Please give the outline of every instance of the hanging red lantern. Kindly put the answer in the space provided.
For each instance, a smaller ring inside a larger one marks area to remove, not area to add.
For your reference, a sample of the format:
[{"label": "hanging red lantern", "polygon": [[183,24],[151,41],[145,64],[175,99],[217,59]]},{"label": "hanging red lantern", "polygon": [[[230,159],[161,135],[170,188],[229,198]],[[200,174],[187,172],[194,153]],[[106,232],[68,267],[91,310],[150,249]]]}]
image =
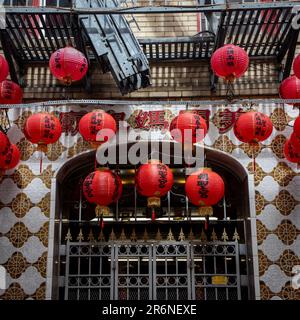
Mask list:
[{"label": "hanging red lantern", "polygon": [[23,93],[19,85],[9,80],[5,80],[1,82],[0,83],[0,104],[20,104],[22,101]]},{"label": "hanging red lantern", "polygon": [[191,144],[197,143],[203,140],[207,133],[207,125],[205,120],[201,116],[196,113],[190,112],[184,112],[175,117],[172,121],[170,125],[170,132],[173,139],[178,142],[183,143],[193,143]]},{"label": "hanging red lantern", "polygon": [[122,182],[119,176],[108,169],[98,169],[88,175],[85,179],[83,183],[83,191],[84,195],[88,202],[93,203],[97,205],[95,212],[97,218],[101,219],[101,228],[103,228],[103,216],[109,214],[109,210],[108,206],[112,203],[116,202],[121,196],[123,187]]},{"label": "hanging red lantern", "polygon": [[3,152],[0,155],[0,170],[3,171],[15,168],[18,164],[20,160],[20,152],[18,148],[15,144],[10,144],[8,148]]},{"label": "hanging red lantern", "polygon": [[293,70],[296,77],[300,79],[300,54],[298,54],[294,60],[293,65]]},{"label": "hanging red lantern", "polygon": [[88,69],[88,63],[86,58],[83,53],[79,51],[72,47],[68,46],[69,47],[62,48],[56,51],[51,55],[49,63],[50,70],[54,77],[63,82],[67,85],[69,85],[73,82],[81,80],[86,74]]},{"label": "hanging red lantern", "polygon": [[200,207],[199,214],[206,217],[205,229],[207,229],[208,217],[212,215],[213,211],[212,206],[218,203],[223,197],[225,192],[225,188],[223,179],[218,174],[214,172],[209,168],[203,168],[193,173],[187,178],[185,186],[185,191],[188,198],[194,205]]},{"label": "hanging red lantern", "polygon": [[7,60],[5,59],[3,55],[0,54],[0,82],[6,79],[9,73],[9,68]]},{"label": "hanging red lantern", "polygon": [[256,170],[255,153],[255,148],[258,144],[258,143],[263,141],[267,139],[271,134],[273,130],[273,126],[272,122],[268,116],[260,112],[255,112],[257,111],[249,110],[251,111],[241,114],[235,123],[234,128],[234,133],[238,140],[249,144],[252,149],[253,167],[254,171]]},{"label": "hanging red lantern", "polygon": [[294,123],[293,130],[296,136],[300,138],[300,116],[298,116],[295,121]]},{"label": "hanging red lantern", "polygon": [[[291,76],[282,81],[279,88],[279,94],[282,99],[286,99],[291,100],[296,99],[300,99],[300,80],[294,75],[292,76]],[[296,106],[299,104],[291,104]]]},{"label": "hanging red lantern", "polygon": [[138,193],[143,196],[148,197],[147,202],[147,206],[152,209],[152,220],[155,220],[155,208],[160,207],[160,198],[168,193],[171,189],[174,183],[173,174],[169,167],[158,160],[151,160],[146,164],[140,166],[136,173],[135,180],[136,186]]},{"label": "hanging red lantern", "polygon": [[103,143],[106,142],[114,136],[117,130],[116,120],[109,114],[102,110],[95,110],[88,113],[81,118],[79,124],[79,131],[83,138],[90,143],[93,147],[97,147]]},{"label": "hanging red lantern", "polygon": [[10,145],[10,142],[7,136],[4,132],[0,131],[0,153],[5,152],[3,151],[7,150]]},{"label": "hanging red lantern", "polygon": [[268,116],[260,112],[252,111],[251,111],[241,114],[235,123],[234,128],[234,133],[237,138],[241,141],[245,143],[256,143],[261,142],[267,139],[271,134],[273,130],[273,126],[272,122]]},{"label": "hanging red lantern", "polygon": [[62,128],[59,119],[53,115],[49,113],[45,112],[39,112],[41,113],[34,114],[28,117],[23,130],[24,134],[31,143],[37,144],[40,151],[47,152],[47,145],[55,143],[60,137],[62,132]]},{"label": "hanging red lantern", "polygon": [[284,147],[284,155],[287,160],[293,163],[300,163],[300,150],[296,150],[292,143],[290,139],[289,139],[285,142]]},{"label": "hanging red lantern", "polygon": [[40,172],[42,172],[42,152],[47,153],[47,146],[56,142],[60,137],[62,132],[62,128],[59,119],[53,115],[49,113],[45,112],[39,112],[41,113],[34,114],[28,117],[24,126],[23,132],[26,138],[32,143],[38,145],[38,149],[41,153],[40,164]]},{"label": "hanging red lantern", "polygon": [[238,78],[244,75],[248,68],[249,62],[249,57],[247,53],[243,48],[236,46],[232,44],[228,44],[216,50],[213,54],[211,58],[211,67],[214,73],[219,77],[221,77],[228,81],[232,82],[236,78]]}]

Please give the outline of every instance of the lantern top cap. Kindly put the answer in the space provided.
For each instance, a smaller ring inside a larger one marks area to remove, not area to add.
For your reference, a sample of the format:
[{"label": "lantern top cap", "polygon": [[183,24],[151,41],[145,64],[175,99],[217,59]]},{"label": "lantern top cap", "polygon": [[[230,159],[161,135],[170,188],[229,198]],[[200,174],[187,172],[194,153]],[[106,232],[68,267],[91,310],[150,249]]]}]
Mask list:
[{"label": "lantern top cap", "polygon": [[147,163],[152,164],[162,164],[162,162],[158,159],[149,159]]},{"label": "lantern top cap", "polygon": [[110,169],[106,167],[97,167],[95,171],[98,172],[106,172],[110,171]]},{"label": "lantern top cap", "polygon": [[213,170],[209,167],[203,167],[201,168],[200,168],[191,174],[195,174],[195,175],[205,171],[208,172],[206,171],[213,172]]},{"label": "lantern top cap", "polygon": [[98,112],[103,113],[106,112],[102,109],[93,109],[92,112]]}]

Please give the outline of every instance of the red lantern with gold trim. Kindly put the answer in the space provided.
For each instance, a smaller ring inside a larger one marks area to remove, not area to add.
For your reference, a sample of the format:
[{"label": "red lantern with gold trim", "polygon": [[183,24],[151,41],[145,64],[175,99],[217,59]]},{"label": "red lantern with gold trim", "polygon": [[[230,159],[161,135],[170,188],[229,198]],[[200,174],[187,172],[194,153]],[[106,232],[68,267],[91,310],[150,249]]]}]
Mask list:
[{"label": "red lantern with gold trim", "polygon": [[[41,113],[34,114],[28,117],[24,127],[23,132],[26,138],[32,143],[38,145],[38,150],[45,153],[47,152],[47,146],[56,142],[60,137],[62,132],[62,128],[59,119],[53,115],[49,113],[45,112],[39,112]],[[42,154],[41,152],[40,171],[42,173]]]},{"label": "red lantern with gold trim", "polygon": [[41,113],[34,114],[28,117],[24,127],[24,134],[30,142],[38,145],[38,150],[46,152],[47,150],[47,145],[55,143],[60,137],[62,132],[62,128],[59,119],[53,115],[49,113],[45,112],[39,112]]},{"label": "red lantern with gold trim", "polygon": [[0,55],[0,81],[2,81],[6,79],[9,73],[9,68],[7,60],[5,59],[3,55]]},{"label": "red lantern with gold trim", "polygon": [[[299,79],[294,75],[292,75],[281,82],[279,89],[279,94],[282,99],[286,99],[291,100],[296,99],[300,99],[300,79]],[[290,104],[293,105],[297,106],[300,104]]]},{"label": "red lantern with gold trim", "polygon": [[84,140],[88,141],[93,147],[97,147],[111,139],[115,134],[117,130],[116,120],[109,114],[102,110],[95,110],[88,113],[81,118],[79,124],[79,133],[83,136]]},{"label": "red lantern with gold trim", "polygon": [[260,112],[255,111],[251,110],[242,114],[241,114],[235,123],[234,128],[234,133],[238,140],[248,144],[252,150],[253,158],[253,166],[254,172],[256,167],[255,162],[255,147],[261,142],[269,138],[273,130],[273,126],[272,122],[268,116]]},{"label": "red lantern with gold trim", "polygon": [[0,83],[0,104],[20,104],[22,101],[23,94],[22,90],[19,85],[9,80],[5,80],[1,82]]},{"label": "red lantern with gold trim", "polygon": [[206,122],[203,117],[202,117],[196,113],[192,112],[183,112],[177,116],[173,119],[170,125],[170,132],[173,139],[178,142],[183,143],[192,143],[192,144],[200,142],[203,140],[207,133],[207,126]]},{"label": "red lantern with gold trim", "polygon": [[18,148],[15,144],[10,144],[0,155],[0,170],[3,171],[15,168],[18,164],[20,160],[20,152]]},{"label": "red lantern with gold trim", "polygon": [[160,198],[168,193],[171,189],[173,185],[174,181],[173,174],[169,167],[158,160],[151,160],[146,164],[140,166],[136,173],[135,180],[136,185],[138,193],[143,196],[147,197],[147,206],[152,209],[152,220],[155,221],[155,208],[160,207]]},{"label": "red lantern with gold trim", "polygon": [[245,143],[256,143],[261,142],[267,139],[271,134],[273,130],[273,126],[272,122],[268,116],[260,112],[252,111],[242,113],[235,123],[234,128],[234,133],[237,138],[241,141]]},{"label": "red lantern with gold trim", "polygon": [[101,228],[103,228],[103,216],[109,214],[109,210],[108,206],[112,203],[117,202],[121,196],[123,187],[122,182],[119,176],[110,170],[105,168],[106,169],[99,169],[89,174],[85,179],[83,183],[83,191],[84,195],[88,202],[97,204],[96,211],[96,217],[101,220]]},{"label": "red lantern with gold trim", "polygon": [[284,155],[287,160],[293,163],[300,163],[300,150],[297,150],[292,144],[290,139],[289,139],[285,142],[284,147]]},{"label": "red lantern with gold trim", "polygon": [[10,142],[7,136],[4,132],[0,131],[0,153],[4,152],[10,145]]},{"label": "red lantern with gold trim", "polygon": [[196,206],[200,207],[199,211],[200,215],[206,217],[205,229],[207,229],[208,218],[213,214],[213,210],[211,206],[216,204],[223,198],[225,191],[225,187],[224,182],[220,175],[214,172],[209,168],[203,168],[193,173],[187,178],[185,186],[185,191],[188,198],[190,202]]},{"label": "red lantern with gold trim", "polygon": [[86,58],[83,53],[79,51],[72,47],[68,46],[69,47],[62,48],[56,51],[52,54],[50,58],[49,65],[50,70],[54,77],[63,82],[67,85],[69,85],[73,82],[81,80],[86,74],[88,69],[88,63]]},{"label": "red lantern with gold trim", "polygon": [[236,46],[232,44],[228,44],[216,50],[213,54],[211,58],[211,67],[214,73],[219,77],[221,77],[228,81],[232,81],[236,78],[242,77],[247,70],[249,65],[249,57],[247,53],[243,48]]}]

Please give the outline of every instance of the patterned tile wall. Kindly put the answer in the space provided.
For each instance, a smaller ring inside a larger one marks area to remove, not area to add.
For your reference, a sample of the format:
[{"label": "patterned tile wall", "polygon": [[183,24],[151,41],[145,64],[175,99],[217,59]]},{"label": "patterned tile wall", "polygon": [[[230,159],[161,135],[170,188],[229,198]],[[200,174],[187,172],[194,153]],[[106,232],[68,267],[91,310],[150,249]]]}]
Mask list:
[{"label": "patterned tile wall", "polygon": [[[56,144],[50,147],[43,161],[43,169],[40,174],[40,155],[35,146],[26,140],[22,132],[22,128],[26,119],[33,111],[28,109],[21,112],[15,110],[10,110],[9,114],[12,126],[8,134],[12,142],[17,144],[21,151],[21,162],[15,170],[7,171],[0,181],[0,264],[6,268],[8,275],[7,290],[0,290],[0,299],[45,299],[47,267],[48,233],[50,209],[51,181],[55,171],[60,165],[69,159],[89,149],[89,145],[83,141],[79,134],[72,135],[64,134]],[[260,106],[262,111],[270,115],[274,125],[274,131],[270,138],[253,151],[256,157],[255,182],[255,197],[257,220],[257,237],[261,299],[300,299],[300,290],[294,290],[291,285],[292,270],[293,266],[300,265],[300,172],[295,164],[290,163],[285,160],[282,151],[284,142],[291,132],[293,120],[298,114],[298,110],[293,110],[291,106],[275,105]],[[234,136],[232,130],[220,135],[216,124],[217,113],[220,109],[208,106],[203,108],[210,110],[212,121],[204,144],[226,152],[237,158],[253,174],[252,150],[245,144],[239,142]],[[62,106],[63,112],[83,110],[78,106],[67,107]],[[119,113],[122,107],[125,113],[132,113],[133,106],[123,107],[117,106]],[[170,106],[171,113],[176,114],[183,106]],[[151,109],[163,110],[164,106],[156,106]],[[241,106],[233,106],[236,110]],[[151,108],[145,105],[144,109]]]}]

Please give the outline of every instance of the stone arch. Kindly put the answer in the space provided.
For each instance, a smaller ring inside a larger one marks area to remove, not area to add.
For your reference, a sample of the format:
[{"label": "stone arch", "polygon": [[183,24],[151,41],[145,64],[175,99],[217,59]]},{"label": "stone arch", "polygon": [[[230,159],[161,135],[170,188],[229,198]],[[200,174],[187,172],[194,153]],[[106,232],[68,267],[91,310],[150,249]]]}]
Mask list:
[{"label": "stone arch", "polygon": [[[243,197],[242,205],[240,211],[245,222],[245,233],[247,255],[249,262],[247,266],[248,270],[248,276],[250,278],[249,298],[254,299],[259,299],[258,265],[257,254],[256,227],[255,197],[254,186],[254,179],[253,175],[249,174],[246,168],[234,157],[222,151],[208,147],[196,146],[196,148],[203,149],[206,161],[213,165],[229,172],[238,180],[242,189]],[[49,235],[48,262],[47,277],[47,288],[46,299],[56,299],[58,296],[58,290],[59,272],[58,268],[60,235],[60,222],[62,218],[60,210],[60,191],[65,180],[77,170],[83,170],[83,168],[91,165],[95,160],[95,151],[93,150],[79,154],[63,163],[56,170],[52,181],[51,200],[51,213]],[[135,142],[132,142],[126,147],[130,148]],[[151,142],[145,141],[145,145]],[[164,143],[162,140],[160,144]]]}]

